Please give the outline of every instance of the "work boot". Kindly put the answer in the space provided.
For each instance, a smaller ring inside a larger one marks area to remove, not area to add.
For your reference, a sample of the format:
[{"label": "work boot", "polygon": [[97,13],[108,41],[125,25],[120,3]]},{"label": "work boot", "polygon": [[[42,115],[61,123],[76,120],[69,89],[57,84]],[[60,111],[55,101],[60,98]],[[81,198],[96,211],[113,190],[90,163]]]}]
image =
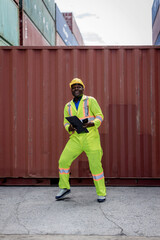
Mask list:
[{"label": "work boot", "polygon": [[99,202],[103,202],[107,199],[106,198],[105,196],[98,196],[98,197],[97,201]]},{"label": "work boot", "polygon": [[69,189],[61,189],[58,194],[57,194],[55,198],[56,198],[56,200],[60,199],[71,192],[71,190]]}]

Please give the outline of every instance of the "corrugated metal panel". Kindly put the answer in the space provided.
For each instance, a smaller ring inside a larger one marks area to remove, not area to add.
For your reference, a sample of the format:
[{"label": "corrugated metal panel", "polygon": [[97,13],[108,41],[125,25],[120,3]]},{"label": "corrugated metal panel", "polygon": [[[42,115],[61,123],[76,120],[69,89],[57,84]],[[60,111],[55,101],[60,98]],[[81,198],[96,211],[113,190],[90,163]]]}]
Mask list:
[{"label": "corrugated metal panel", "polygon": [[64,13],[63,14],[63,15],[71,31],[75,37],[79,45],[84,45],[83,39],[80,31],[74,17],[72,12],[66,12]]},{"label": "corrugated metal panel", "polygon": [[58,33],[56,31],[56,46],[66,46],[64,42]]},{"label": "corrugated metal panel", "polygon": [[155,45],[160,45],[160,32],[155,43]]},{"label": "corrugated metal panel", "polygon": [[45,6],[43,2],[38,0],[23,0],[23,8],[26,13],[37,27],[40,31],[45,37],[51,45],[55,45],[55,22],[49,13]]},{"label": "corrugated metal panel", "polygon": [[3,39],[0,37],[0,46],[10,46],[9,43],[8,43]]},{"label": "corrugated metal panel", "polygon": [[9,1],[3,0],[1,0],[0,3],[0,36],[3,38],[12,45],[17,46],[19,45],[19,18],[18,7],[14,1],[12,0],[7,0]]},{"label": "corrugated metal panel", "polygon": [[160,4],[160,0],[154,0],[152,7],[152,25],[153,25],[158,11]]},{"label": "corrugated metal panel", "polygon": [[153,37],[153,43],[154,45],[156,41],[159,33],[160,31],[160,7],[157,13],[155,21],[153,27],[152,31]]},{"label": "corrugated metal panel", "polygon": [[43,36],[41,33],[31,21],[24,12],[23,14],[23,46],[50,46],[50,45],[47,41]]},{"label": "corrugated metal panel", "polygon": [[42,0],[45,4],[47,8],[54,20],[55,20],[55,1],[53,0]]},{"label": "corrugated metal panel", "polygon": [[[106,178],[160,178],[160,129],[159,125],[160,119],[160,47],[109,47],[74,47],[18,48],[0,47],[0,116],[0,177],[38,177],[51,178],[58,177],[58,160],[63,149],[69,137],[63,126],[63,111],[65,103],[69,101],[72,97],[68,84],[73,77],[78,77],[82,78],[86,86],[85,94],[93,96],[98,100],[104,114],[105,119],[100,129],[101,141],[104,153],[102,161]],[[83,153],[73,164],[71,168],[71,178],[89,178],[91,177],[86,156]]]},{"label": "corrugated metal panel", "polygon": [[56,30],[59,34],[67,46],[77,46],[78,44],[78,43],[75,38],[71,31],[70,30],[63,16],[63,14],[62,14],[56,4]]}]

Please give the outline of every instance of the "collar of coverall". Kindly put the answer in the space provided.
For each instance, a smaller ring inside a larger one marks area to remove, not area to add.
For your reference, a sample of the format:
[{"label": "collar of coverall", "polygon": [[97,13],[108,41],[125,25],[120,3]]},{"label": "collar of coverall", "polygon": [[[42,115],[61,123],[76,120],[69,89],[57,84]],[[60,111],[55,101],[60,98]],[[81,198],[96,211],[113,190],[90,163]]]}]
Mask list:
[{"label": "collar of coverall", "polygon": [[76,99],[79,101],[81,100],[83,95],[82,95],[78,97],[75,97],[73,98],[73,102],[77,102]]},{"label": "collar of coverall", "polygon": [[[88,97],[87,96],[83,94],[82,96],[82,100],[84,100]],[[71,100],[74,101],[74,99]]]}]

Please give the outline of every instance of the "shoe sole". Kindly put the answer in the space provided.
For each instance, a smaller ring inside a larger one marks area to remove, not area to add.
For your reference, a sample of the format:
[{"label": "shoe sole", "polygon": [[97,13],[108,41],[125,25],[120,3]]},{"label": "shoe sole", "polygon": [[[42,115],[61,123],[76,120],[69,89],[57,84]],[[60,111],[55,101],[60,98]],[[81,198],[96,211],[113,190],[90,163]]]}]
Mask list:
[{"label": "shoe sole", "polygon": [[58,196],[55,197],[57,201],[58,200],[63,198],[61,197],[63,197],[71,192],[71,190],[69,190],[67,191],[60,196],[56,197]]},{"label": "shoe sole", "polygon": [[107,199],[97,199],[98,202],[101,203],[105,201]]}]

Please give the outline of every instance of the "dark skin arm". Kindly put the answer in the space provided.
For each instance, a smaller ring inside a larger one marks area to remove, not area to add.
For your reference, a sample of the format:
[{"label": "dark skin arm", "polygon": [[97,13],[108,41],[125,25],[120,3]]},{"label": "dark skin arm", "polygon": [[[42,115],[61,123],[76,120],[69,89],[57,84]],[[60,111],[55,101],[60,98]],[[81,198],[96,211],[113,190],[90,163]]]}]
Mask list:
[{"label": "dark skin arm", "polygon": [[86,128],[94,126],[94,122],[87,122],[89,123],[85,123],[84,122],[83,127]]}]

